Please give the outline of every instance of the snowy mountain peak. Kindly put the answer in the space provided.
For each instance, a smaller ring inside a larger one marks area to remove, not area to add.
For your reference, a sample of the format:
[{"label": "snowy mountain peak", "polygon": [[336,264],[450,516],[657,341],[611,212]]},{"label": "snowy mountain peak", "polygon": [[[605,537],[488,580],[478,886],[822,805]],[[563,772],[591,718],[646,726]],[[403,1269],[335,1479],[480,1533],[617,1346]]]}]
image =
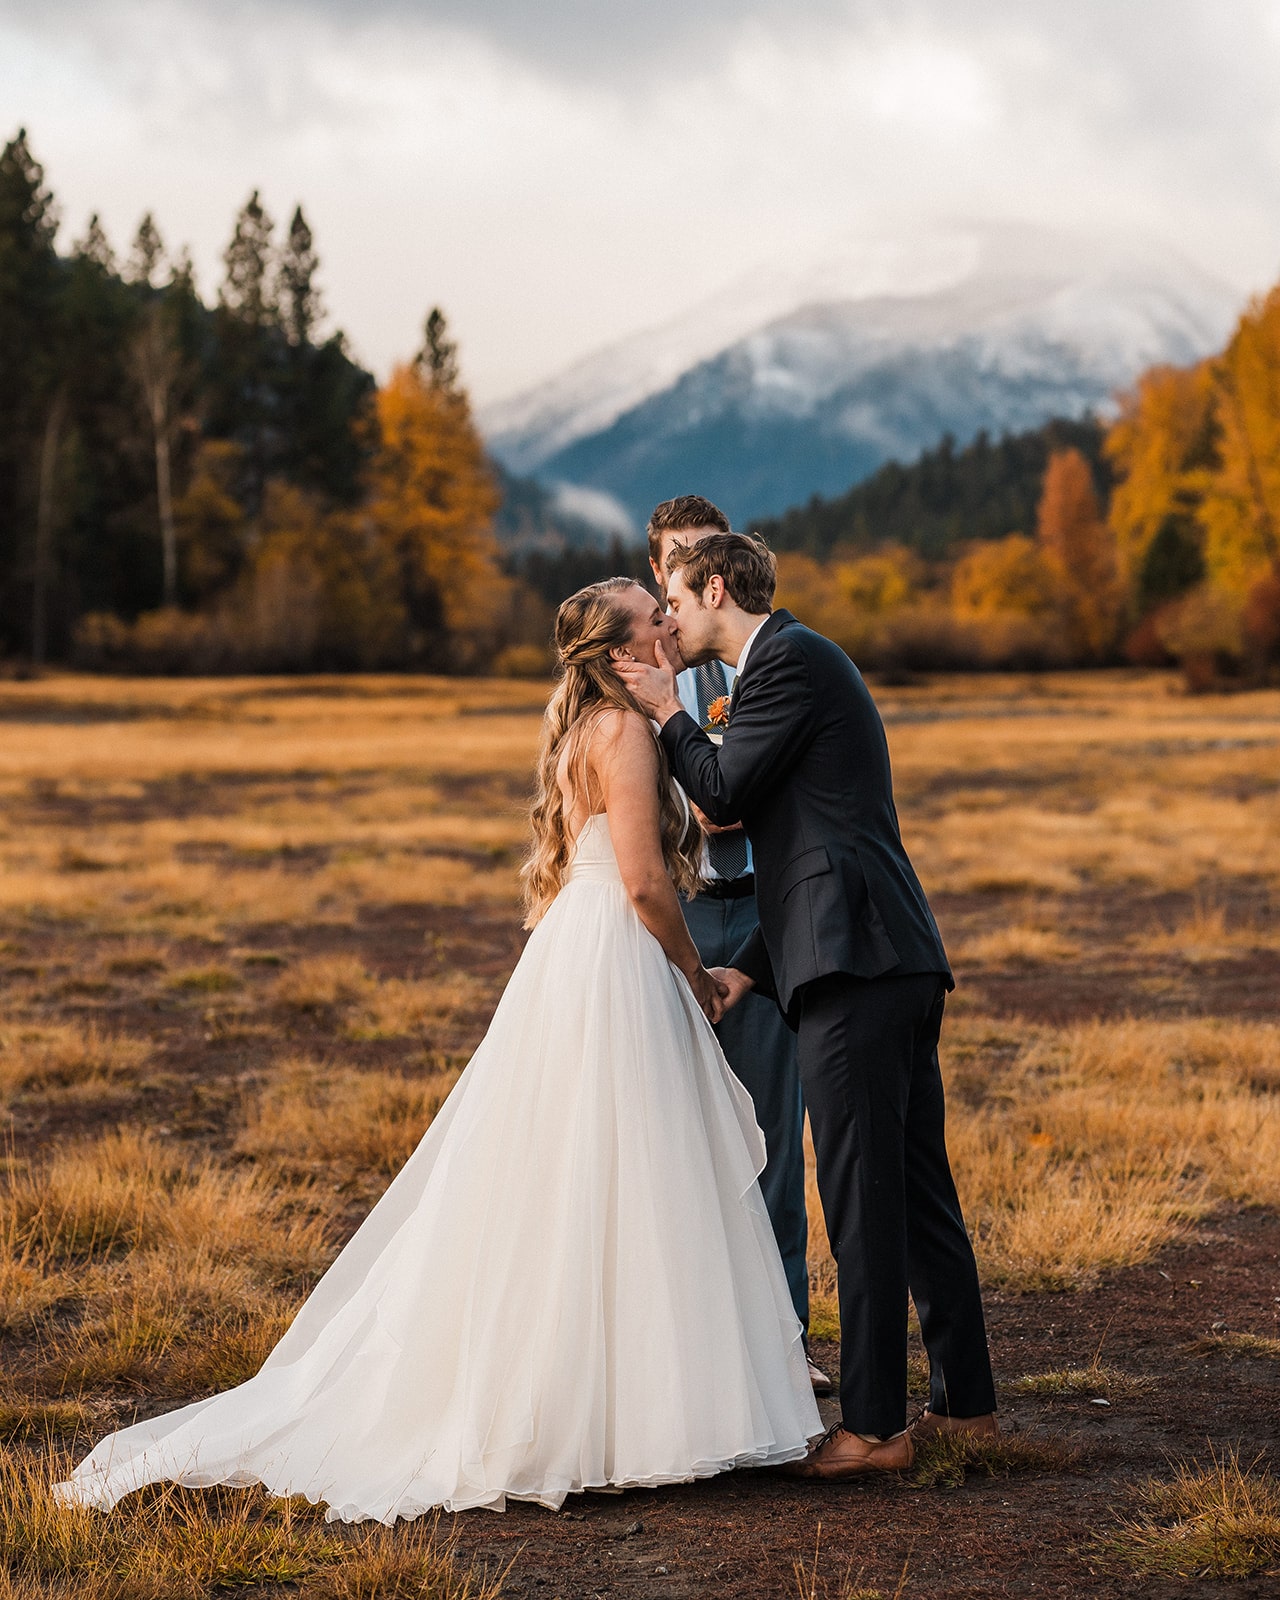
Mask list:
[{"label": "snowy mountain peak", "polygon": [[811,494],[841,490],[890,456],[909,458],[941,437],[1035,426],[1051,416],[1107,407],[1113,394],[1155,362],[1188,363],[1221,344],[1239,307],[1237,295],[1168,252],[1143,242],[1087,239],[1019,225],[983,229],[957,228],[912,241],[876,241],[842,247],[816,266],[759,273],[662,328],[634,335],[523,395],[488,408],[480,418],[494,453],[514,471],[535,471],[613,495],[641,522],[653,500],[694,487],[723,496],[734,515],[771,513]]}]

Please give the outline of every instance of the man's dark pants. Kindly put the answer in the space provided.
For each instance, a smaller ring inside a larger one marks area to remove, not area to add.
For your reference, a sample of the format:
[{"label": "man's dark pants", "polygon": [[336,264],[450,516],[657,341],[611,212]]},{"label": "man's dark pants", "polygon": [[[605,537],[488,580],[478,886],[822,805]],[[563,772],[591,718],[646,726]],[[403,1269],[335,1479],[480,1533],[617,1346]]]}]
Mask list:
[{"label": "man's dark pants", "polygon": [[[804,1110],[796,1062],[796,1039],[773,1002],[748,993],[715,1029],[730,1067],[753,1098],[757,1120],[766,1140],[767,1164],[760,1178],[762,1193],[780,1251],[793,1304],[803,1326],[807,1329],[809,1291],[803,1133]],[[758,923],[754,895],[724,900],[704,893],[683,904],[686,921],[705,966],[725,966]]]},{"label": "man's dark pants", "polygon": [[976,1266],[949,1165],[944,1139],[944,1100],[937,1051],[946,993],[941,975],[922,974],[866,980],[836,974],[807,984],[800,993],[798,1067],[814,1139],[819,1190],[837,1268],[841,1332],[841,1401],[843,1425],[854,1432],[889,1437],[906,1424],[906,1328],[908,1289],[915,1304],[931,1368],[930,1411],[968,1418],[996,1410]]}]

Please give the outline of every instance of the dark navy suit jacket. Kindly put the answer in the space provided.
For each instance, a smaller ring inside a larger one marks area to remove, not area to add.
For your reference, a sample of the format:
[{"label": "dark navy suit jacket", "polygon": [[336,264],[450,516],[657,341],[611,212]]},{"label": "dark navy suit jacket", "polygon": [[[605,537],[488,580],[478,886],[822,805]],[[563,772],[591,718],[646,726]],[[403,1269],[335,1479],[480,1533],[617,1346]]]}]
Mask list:
[{"label": "dark navy suit jacket", "polygon": [[818,977],[839,973],[865,978],[939,972],[952,985],[947,957],[930,907],[901,841],[883,723],[859,672],[841,649],[782,610],[772,613],[755,638],[731,703],[729,724],[718,748],[683,711],[665,724],[660,735],[679,783],[714,823],[742,822],[753,846],[760,927],[732,960],[794,1021],[800,988]]}]

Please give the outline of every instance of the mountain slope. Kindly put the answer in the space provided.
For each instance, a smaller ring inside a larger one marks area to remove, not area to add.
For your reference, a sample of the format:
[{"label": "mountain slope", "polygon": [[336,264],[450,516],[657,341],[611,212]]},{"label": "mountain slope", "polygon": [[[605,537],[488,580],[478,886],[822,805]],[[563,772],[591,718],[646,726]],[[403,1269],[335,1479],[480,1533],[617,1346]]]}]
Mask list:
[{"label": "mountain slope", "polygon": [[[1075,417],[1103,407],[1147,365],[1194,360],[1221,341],[1236,308],[1233,295],[1184,264],[1153,252],[1016,229],[985,235],[955,281],[916,293],[833,299],[801,306],[735,339],[601,424],[620,392],[578,388],[572,417],[564,405],[544,432],[532,423],[538,407],[526,398],[523,430],[489,435],[497,456],[512,447],[526,469],[615,495],[640,523],[656,500],[693,489],[717,499],[736,521],[779,512],[814,495],[839,493],[890,459],[910,460],[948,433],[959,440],[1037,427],[1052,416]],[[602,380],[609,364],[603,355],[594,361]]]}]

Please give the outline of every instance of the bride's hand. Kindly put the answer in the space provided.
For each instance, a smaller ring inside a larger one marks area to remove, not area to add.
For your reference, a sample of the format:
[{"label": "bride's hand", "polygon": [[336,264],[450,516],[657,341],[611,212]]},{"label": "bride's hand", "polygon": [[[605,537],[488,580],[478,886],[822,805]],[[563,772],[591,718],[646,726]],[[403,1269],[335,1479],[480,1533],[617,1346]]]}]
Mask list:
[{"label": "bride's hand", "polygon": [[723,1001],[723,1012],[732,1009],[748,993],[754,988],[753,980],[736,968],[717,967],[710,970],[710,975],[720,988]]},{"label": "bride's hand", "polygon": [[695,999],[709,1021],[714,1024],[720,1022],[725,1010],[725,998],[728,992],[727,986],[720,982],[704,967],[700,966],[693,974],[689,975],[689,980]]}]

